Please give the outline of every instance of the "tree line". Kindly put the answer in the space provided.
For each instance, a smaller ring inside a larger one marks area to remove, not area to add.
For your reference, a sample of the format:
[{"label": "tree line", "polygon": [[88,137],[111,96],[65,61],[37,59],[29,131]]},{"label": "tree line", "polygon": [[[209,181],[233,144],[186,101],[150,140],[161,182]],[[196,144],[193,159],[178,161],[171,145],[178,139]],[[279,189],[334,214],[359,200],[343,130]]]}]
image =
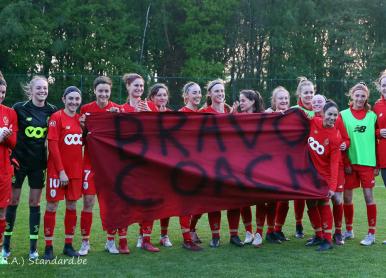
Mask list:
[{"label": "tree line", "polygon": [[[341,105],[346,105],[344,95],[352,84],[358,81],[372,82],[386,66],[385,34],[386,3],[381,0],[306,0],[302,1],[288,0],[149,0],[137,1],[129,0],[83,1],[77,0],[55,1],[51,0],[17,1],[3,0],[0,4],[0,66],[9,84],[7,102],[12,103],[22,97],[20,83],[27,81],[33,73],[53,77],[50,100],[59,104],[59,96],[66,85],[72,84],[83,87],[86,101],[92,98],[91,82],[94,77],[103,74],[114,76],[114,97],[123,101],[125,97],[124,87],[119,78],[124,72],[137,72],[143,75],[149,84],[155,81],[166,81],[172,94],[171,104],[176,107],[181,105],[180,91],[184,82],[194,80],[203,85],[209,80],[220,77],[228,80],[229,102],[236,97],[239,89],[252,88],[259,90],[267,100],[271,90],[278,85],[286,86],[292,93],[295,89],[297,76],[303,75],[316,82],[318,92],[333,98]],[[372,99],[377,99],[377,94],[373,89]]]}]

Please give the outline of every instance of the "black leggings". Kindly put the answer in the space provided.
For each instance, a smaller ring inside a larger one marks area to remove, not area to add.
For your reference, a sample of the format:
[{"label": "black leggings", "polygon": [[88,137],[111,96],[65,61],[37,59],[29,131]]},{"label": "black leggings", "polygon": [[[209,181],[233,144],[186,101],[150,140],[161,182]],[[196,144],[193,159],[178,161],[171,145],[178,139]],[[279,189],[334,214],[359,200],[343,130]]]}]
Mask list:
[{"label": "black leggings", "polygon": [[385,186],[386,188],[386,168],[382,168],[381,171],[381,175]]}]

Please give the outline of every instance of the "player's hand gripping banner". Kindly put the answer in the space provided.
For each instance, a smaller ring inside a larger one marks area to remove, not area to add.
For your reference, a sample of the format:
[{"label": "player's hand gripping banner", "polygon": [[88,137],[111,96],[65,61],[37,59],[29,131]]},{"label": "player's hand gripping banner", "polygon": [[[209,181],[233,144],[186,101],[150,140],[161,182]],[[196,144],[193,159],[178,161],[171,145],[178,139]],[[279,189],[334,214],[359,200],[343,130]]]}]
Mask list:
[{"label": "player's hand gripping banner", "polygon": [[252,205],[262,200],[315,199],[327,196],[328,188],[324,180],[318,175],[309,158],[307,147],[309,127],[308,121],[299,109],[289,111],[284,115],[280,113],[264,114],[230,114],[218,115],[195,113],[107,113],[89,116],[86,125],[89,132],[87,138],[92,164],[95,171],[95,179],[103,224],[105,228],[114,228],[125,227],[132,223],[172,216],[193,214]]}]

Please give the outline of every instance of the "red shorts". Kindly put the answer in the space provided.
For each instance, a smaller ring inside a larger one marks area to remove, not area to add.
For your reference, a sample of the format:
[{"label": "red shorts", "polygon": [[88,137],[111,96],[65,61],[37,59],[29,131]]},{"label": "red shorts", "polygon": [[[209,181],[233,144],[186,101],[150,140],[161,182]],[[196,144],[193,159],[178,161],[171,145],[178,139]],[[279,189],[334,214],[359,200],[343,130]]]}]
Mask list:
[{"label": "red shorts", "polygon": [[0,208],[6,208],[9,204],[12,193],[12,176],[0,176]]},{"label": "red shorts", "polygon": [[70,179],[68,185],[64,187],[60,187],[60,182],[59,178],[55,177],[49,177],[48,175],[47,179],[46,192],[46,200],[50,202],[55,202],[60,201],[65,199],[71,201],[75,201],[79,199],[82,195],[81,184],[82,186],[82,180],[80,179]]},{"label": "red shorts", "polygon": [[96,195],[96,190],[94,180],[94,172],[90,169],[84,169],[83,172],[84,173],[82,185],[82,194],[85,195]]},{"label": "red shorts", "polygon": [[352,173],[350,174],[346,174],[345,177],[345,189],[353,189],[357,188],[361,186],[363,188],[372,188],[375,186],[374,167],[358,165],[351,165],[352,169]]},{"label": "red shorts", "polygon": [[344,190],[345,182],[345,178],[344,167],[339,167],[338,178],[337,183],[337,187],[335,191],[336,192],[343,192]]}]

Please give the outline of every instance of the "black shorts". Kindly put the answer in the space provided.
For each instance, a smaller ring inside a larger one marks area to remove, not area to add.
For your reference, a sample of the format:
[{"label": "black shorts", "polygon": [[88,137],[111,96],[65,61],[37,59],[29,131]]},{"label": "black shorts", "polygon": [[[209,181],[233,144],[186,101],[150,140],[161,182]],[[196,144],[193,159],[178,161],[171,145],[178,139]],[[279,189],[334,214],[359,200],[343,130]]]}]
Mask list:
[{"label": "black shorts", "polygon": [[44,169],[40,169],[32,170],[21,166],[19,170],[15,169],[14,174],[14,178],[12,183],[12,187],[18,189],[22,188],[23,183],[26,177],[28,177],[28,183],[31,189],[40,189],[44,188],[45,175],[45,171]]}]

